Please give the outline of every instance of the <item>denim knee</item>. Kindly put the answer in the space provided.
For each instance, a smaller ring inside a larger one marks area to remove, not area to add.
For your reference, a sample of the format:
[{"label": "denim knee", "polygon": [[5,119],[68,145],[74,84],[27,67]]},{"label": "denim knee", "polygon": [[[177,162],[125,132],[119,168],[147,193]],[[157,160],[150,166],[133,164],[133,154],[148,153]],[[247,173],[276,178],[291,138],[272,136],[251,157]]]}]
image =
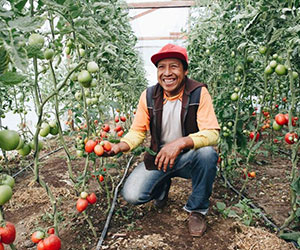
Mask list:
[{"label": "denim knee", "polygon": [[195,153],[196,153],[195,158],[198,161],[202,163],[200,165],[204,166],[203,165],[210,169],[211,168],[215,169],[217,164],[218,156],[218,155],[214,148],[209,146],[205,147],[203,147],[196,150]]}]

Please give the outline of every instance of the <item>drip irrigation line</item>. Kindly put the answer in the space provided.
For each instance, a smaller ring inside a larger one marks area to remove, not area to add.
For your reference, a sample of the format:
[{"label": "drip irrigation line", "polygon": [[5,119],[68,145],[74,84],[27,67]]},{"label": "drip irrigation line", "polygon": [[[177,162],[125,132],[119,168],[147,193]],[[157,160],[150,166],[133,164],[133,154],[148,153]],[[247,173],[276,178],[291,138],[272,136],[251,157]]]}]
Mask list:
[{"label": "drip irrigation line", "polygon": [[119,188],[122,184],[126,176],[131,162],[134,156],[131,156],[131,157],[128,162],[124,173],[122,178],[119,183],[116,187],[115,190],[112,204],[108,215],[106,221],[105,225],[102,232],[99,240],[96,247],[96,250],[100,250],[100,246],[101,247],[107,233],[111,218],[112,217],[116,202],[118,194],[118,190]]},{"label": "drip irrigation line", "polygon": [[[52,151],[47,154],[42,156],[42,157],[39,158],[39,161],[50,155],[59,151],[64,148],[62,147],[61,147],[57,148],[58,149]],[[21,173],[25,170],[30,167],[35,163],[33,162],[31,163],[27,166],[22,169],[16,173],[11,176],[14,177],[15,177]]]},{"label": "drip irrigation line", "polygon": [[[253,209],[257,209],[257,211],[259,211],[260,216],[264,219],[266,223],[270,225],[274,228],[275,228],[278,233],[280,230],[280,228],[268,218],[267,217],[261,210],[261,209],[256,206],[251,202],[250,201],[249,206]],[[222,173],[221,174],[221,175],[226,185],[228,185],[231,190],[238,195],[244,199],[250,200],[246,197],[246,196],[241,193],[236,189],[234,188],[230,182],[226,179]]]}]

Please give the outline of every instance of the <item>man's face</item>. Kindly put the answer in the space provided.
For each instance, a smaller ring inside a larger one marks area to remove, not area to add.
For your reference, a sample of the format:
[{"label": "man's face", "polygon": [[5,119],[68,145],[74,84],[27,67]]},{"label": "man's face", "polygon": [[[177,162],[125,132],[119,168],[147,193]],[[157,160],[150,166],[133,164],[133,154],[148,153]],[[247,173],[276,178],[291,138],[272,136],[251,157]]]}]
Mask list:
[{"label": "man's face", "polygon": [[168,59],[163,59],[157,63],[157,78],[159,83],[165,91],[166,95],[169,96],[173,96],[177,95],[180,91],[183,85],[183,80],[186,75],[187,75],[188,71],[183,69],[183,65],[181,61],[179,59],[173,58],[166,58]]}]

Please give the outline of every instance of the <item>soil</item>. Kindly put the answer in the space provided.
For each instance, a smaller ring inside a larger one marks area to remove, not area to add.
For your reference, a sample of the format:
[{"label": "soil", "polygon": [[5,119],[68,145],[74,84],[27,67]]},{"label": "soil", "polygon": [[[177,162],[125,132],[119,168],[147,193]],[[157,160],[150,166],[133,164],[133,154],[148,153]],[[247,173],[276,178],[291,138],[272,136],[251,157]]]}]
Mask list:
[{"label": "soil", "polygon": [[[188,216],[183,207],[191,191],[191,181],[176,177],[172,182],[167,206],[162,209],[157,209],[152,202],[138,206],[127,204],[119,194],[107,234],[100,249],[217,249],[277,250],[296,249],[295,244],[282,240],[276,235],[276,231],[251,209],[246,201],[239,207],[239,196],[226,186],[220,173],[218,173],[211,198],[211,207],[207,216],[208,228],[204,236],[199,238],[190,236],[187,228]],[[89,183],[89,191],[96,193],[98,199],[96,204],[88,206],[86,213],[91,219],[97,235],[96,238],[90,229],[84,215],[77,212],[75,203],[78,197],[70,180],[64,151],[60,150],[42,159],[40,165],[40,176],[49,186],[57,200],[57,207],[60,219],[59,230],[63,250],[72,250],[95,249],[104,227],[109,209],[106,188],[110,191],[111,199],[114,191],[122,176],[129,158],[125,154],[115,162],[120,167],[107,169],[106,181],[102,182],[100,190],[96,179],[91,179]],[[28,164],[32,163],[32,159],[21,160],[12,157],[11,161],[15,164],[10,170],[12,174],[27,166],[26,170],[18,174],[15,178],[16,183],[14,189],[13,196],[9,203],[3,206],[5,220],[10,221],[16,226],[17,236],[14,244],[18,250],[36,249],[36,245],[30,241],[31,234],[38,228],[47,229],[53,226],[51,218],[52,209],[46,192],[40,185],[33,181],[34,177],[32,169]],[[290,211],[289,190],[289,180],[290,162],[287,156],[278,154],[274,157],[260,157],[251,165],[251,169],[256,172],[256,177],[250,179],[244,194],[258,208],[276,225],[280,226],[288,216]],[[80,159],[76,158],[72,162],[73,169],[76,175],[84,169],[84,158]],[[242,184],[242,179],[239,175],[232,184],[238,190]],[[41,152],[41,157],[56,148],[54,140],[49,148]],[[141,157],[134,157],[128,172],[130,172],[139,161]],[[226,209],[222,211],[216,207],[220,202],[226,204]],[[236,217],[226,215],[230,208],[235,212]],[[246,227],[245,220],[250,225]]]}]

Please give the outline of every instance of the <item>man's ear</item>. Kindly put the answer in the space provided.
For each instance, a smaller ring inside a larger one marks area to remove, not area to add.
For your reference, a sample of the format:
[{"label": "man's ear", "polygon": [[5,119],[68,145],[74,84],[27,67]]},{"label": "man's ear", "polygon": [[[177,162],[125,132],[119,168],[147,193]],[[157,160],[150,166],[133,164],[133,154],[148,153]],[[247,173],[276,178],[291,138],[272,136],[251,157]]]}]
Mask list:
[{"label": "man's ear", "polygon": [[184,74],[186,77],[188,74],[188,70],[186,70]]}]

